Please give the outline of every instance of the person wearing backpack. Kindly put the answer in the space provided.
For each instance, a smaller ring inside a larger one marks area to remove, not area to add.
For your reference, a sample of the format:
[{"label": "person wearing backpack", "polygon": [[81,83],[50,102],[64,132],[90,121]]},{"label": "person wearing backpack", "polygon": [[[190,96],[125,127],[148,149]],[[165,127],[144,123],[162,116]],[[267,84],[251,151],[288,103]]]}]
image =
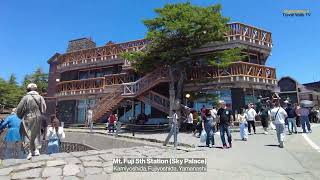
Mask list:
[{"label": "person wearing backpack", "polygon": [[278,102],[275,102],[275,106],[271,111],[271,116],[274,121],[274,123],[276,127],[277,139],[278,139],[279,147],[282,148],[284,147],[285,129],[285,119],[287,118],[287,114],[285,110],[280,106],[280,102],[276,101]]},{"label": "person wearing backpack", "polygon": [[286,111],[288,115],[288,131],[290,135],[294,132],[296,135],[297,133],[296,119],[297,115],[295,110],[290,103],[287,106]]},{"label": "person wearing backpack", "polygon": [[39,150],[41,147],[41,130],[40,132],[41,126],[41,121],[40,116],[46,112],[46,104],[44,99],[37,91],[37,84],[32,83],[27,86],[27,93],[22,99],[19,103],[17,107],[17,115],[22,121],[20,128],[20,133],[23,139],[24,150],[28,152],[27,159],[30,160],[34,156],[39,156],[40,154]]}]

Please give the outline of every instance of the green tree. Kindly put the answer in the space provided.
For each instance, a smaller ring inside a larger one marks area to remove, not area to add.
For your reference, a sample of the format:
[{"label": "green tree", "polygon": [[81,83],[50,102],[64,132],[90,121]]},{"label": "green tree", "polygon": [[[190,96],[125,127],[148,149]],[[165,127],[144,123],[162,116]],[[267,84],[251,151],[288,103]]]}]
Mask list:
[{"label": "green tree", "polygon": [[11,85],[16,85],[17,86],[18,85],[16,76],[14,75],[16,74],[11,74],[9,78],[8,83]]},{"label": "green tree", "polygon": [[[197,6],[187,3],[168,4],[161,8],[154,9],[158,16],[157,17],[143,21],[148,30],[146,37],[147,40],[151,42],[144,51],[124,53],[122,54],[123,58],[133,61],[133,66],[138,72],[145,73],[161,67],[169,67],[170,84],[169,86],[170,104],[170,112],[181,102],[183,85],[186,75],[186,71],[192,61],[198,59],[200,55],[195,55],[194,50],[202,46],[212,42],[225,42],[225,33],[229,30],[227,27],[228,18],[222,16],[221,11],[221,5],[213,5],[206,7]],[[240,49],[231,49],[212,53],[208,55],[201,55],[201,57],[206,63],[223,66],[227,66],[234,61],[241,60],[242,58]]]},{"label": "green tree", "polygon": [[15,83],[17,82],[12,81],[14,78],[11,79],[12,75],[7,83],[3,78],[0,78],[0,104],[6,106],[4,107],[11,108],[17,106],[24,93],[24,91]]},{"label": "green tree", "polygon": [[23,88],[26,89],[27,85],[30,83],[34,83],[36,84],[38,88],[38,92],[41,93],[45,93],[47,92],[48,84],[48,74],[44,72],[41,68],[37,68],[33,74],[29,74],[25,75],[23,82]]}]

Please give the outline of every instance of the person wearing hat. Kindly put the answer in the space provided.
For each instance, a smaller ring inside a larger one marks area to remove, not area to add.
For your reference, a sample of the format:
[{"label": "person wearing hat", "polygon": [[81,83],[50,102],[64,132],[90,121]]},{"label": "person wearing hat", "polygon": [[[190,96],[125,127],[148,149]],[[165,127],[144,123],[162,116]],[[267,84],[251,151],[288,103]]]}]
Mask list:
[{"label": "person wearing hat", "polygon": [[13,157],[17,157],[18,153],[17,148],[18,143],[21,141],[21,138],[19,130],[20,130],[20,126],[21,120],[17,117],[16,112],[16,108],[13,108],[12,111],[11,115],[7,116],[4,120],[0,125],[0,131],[4,129],[4,128],[8,128],[7,132],[5,136],[4,141],[6,148],[5,150],[8,151],[4,154],[8,155],[9,153],[7,152],[11,152],[13,155]]},{"label": "person wearing hat", "polygon": [[31,160],[32,156],[36,156],[40,155],[39,149],[41,148],[40,138],[41,130],[40,132],[41,126],[41,121],[40,116],[46,112],[46,104],[44,99],[37,91],[37,84],[32,83],[27,86],[27,93],[20,102],[17,107],[17,116],[22,119],[22,123],[20,129],[21,136],[23,137],[24,146],[24,150],[28,152],[27,159]]}]

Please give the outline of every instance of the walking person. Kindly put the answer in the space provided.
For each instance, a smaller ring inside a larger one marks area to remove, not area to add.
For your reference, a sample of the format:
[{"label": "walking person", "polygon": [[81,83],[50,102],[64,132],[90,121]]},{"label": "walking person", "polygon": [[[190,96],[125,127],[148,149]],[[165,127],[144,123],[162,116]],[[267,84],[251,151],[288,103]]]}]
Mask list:
[{"label": "walking person", "polygon": [[[20,129],[21,120],[17,117],[16,113],[16,109],[15,107],[12,111],[11,115],[10,115],[3,120],[0,125],[0,133],[3,129],[7,128],[9,128],[8,129],[5,136],[3,140],[5,145],[4,150],[5,151],[4,154],[5,154],[4,158],[17,158],[19,155],[18,145],[21,140],[20,131],[19,133]],[[8,155],[12,152],[12,156]]]},{"label": "walking person", "polygon": [[187,118],[187,132],[189,133],[193,131],[193,114],[190,112]]},{"label": "walking person", "polygon": [[304,107],[304,105],[300,110],[301,120],[301,124],[303,131],[303,133],[310,133],[312,132],[309,118],[310,110],[308,107]]},{"label": "walking person", "polygon": [[179,132],[178,125],[178,116],[176,112],[176,110],[172,110],[173,115],[171,116],[173,117],[167,117],[172,119],[171,129],[168,135],[163,144],[165,146],[166,146],[173,134],[174,138],[174,147],[176,148],[178,144],[177,140],[178,130]]},{"label": "walking person", "polygon": [[251,125],[253,128],[254,134],[256,134],[255,119],[255,118],[257,115],[257,114],[254,108],[253,109],[253,105],[251,102],[248,106],[247,114],[248,120],[247,118],[248,126],[248,131],[250,136],[251,134]]},{"label": "walking person", "polygon": [[247,125],[248,127],[247,118],[247,114],[245,113],[245,109],[240,109],[239,115],[238,113],[237,116],[237,121],[239,122],[240,132],[240,136],[243,141],[247,141],[248,137],[248,132]]},{"label": "walking person", "polygon": [[290,135],[293,133],[297,134],[296,118],[297,117],[295,109],[294,109],[290,103],[287,105],[286,112],[288,116],[287,118],[288,124],[288,131]]},{"label": "walking person", "polygon": [[297,116],[296,117],[296,123],[297,127],[301,127],[301,109],[300,105],[296,103],[295,106],[295,111]]},{"label": "walking person", "polygon": [[93,133],[93,118],[92,120],[93,116],[93,112],[91,108],[89,107],[88,106],[87,115],[87,122],[88,126],[90,129],[90,133]]},{"label": "walking person", "polygon": [[271,116],[274,120],[274,123],[276,127],[277,139],[278,139],[279,147],[282,148],[284,147],[285,129],[285,119],[287,118],[287,114],[285,110],[281,107],[279,102],[277,102],[276,101],[275,106],[271,111]]},{"label": "walking person", "polygon": [[197,118],[197,130],[198,134],[197,137],[200,137],[201,135],[201,133],[203,129],[202,125],[202,121],[201,112],[198,112],[197,115],[198,115]]},{"label": "walking person", "polygon": [[64,127],[60,127],[60,121],[56,118],[52,121],[52,125],[47,130],[47,134],[46,134],[48,141],[48,146],[47,153],[49,154],[58,153],[60,148],[61,143],[61,139],[63,139],[65,138],[65,134],[63,128]]},{"label": "walking person", "polygon": [[27,93],[22,99],[18,105],[17,108],[17,115],[21,120],[22,118],[22,123],[20,127],[20,131],[23,138],[25,152],[26,150],[28,154],[27,159],[31,160],[32,156],[36,156],[40,155],[39,149],[41,148],[41,141],[40,143],[41,137],[40,133],[41,134],[40,130],[41,126],[41,121],[39,117],[46,111],[46,104],[44,99],[37,91],[37,85],[32,83],[27,86]]},{"label": "walking person", "polygon": [[214,130],[215,124],[215,123],[210,111],[211,110],[206,110],[205,116],[206,115],[202,122],[202,128],[205,129],[207,135],[206,142],[206,146],[210,148],[212,148],[215,143],[214,136],[215,128]]},{"label": "walking person", "polygon": [[212,109],[210,109],[211,116],[213,117],[215,124],[214,129],[214,133],[216,133],[217,129],[217,122],[216,124],[217,120],[217,111],[215,107],[213,105]]},{"label": "walking person", "polygon": [[260,118],[262,126],[264,130],[264,134],[267,135],[268,133],[268,127],[270,116],[270,112],[268,107],[267,109],[267,107],[263,105],[260,112]]},{"label": "walking person", "polygon": [[232,139],[230,126],[233,125],[233,113],[231,109],[227,108],[227,107],[224,101],[220,101],[220,109],[219,109],[217,114],[219,119],[220,135],[223,146],[223,150],[227,148],[227,144],[225,138],[225,134],[227,134],[228,141],[229,145],[229,148],[232,148]]}]

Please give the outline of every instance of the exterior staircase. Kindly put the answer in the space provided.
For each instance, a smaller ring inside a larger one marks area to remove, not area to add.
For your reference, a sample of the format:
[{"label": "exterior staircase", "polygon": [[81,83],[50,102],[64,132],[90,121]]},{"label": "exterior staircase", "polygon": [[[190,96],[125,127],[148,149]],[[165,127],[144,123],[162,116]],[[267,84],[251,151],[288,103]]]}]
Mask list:
[{"label": "exterior staircase", "polygon": [[170,107],[170,103],[169,98],[166,97],[162,95],[151,90],[136,98],[139,100],[147,104],[149,104],[153,107],[165,113],[169,114]]},{"label": "exterior staircase", "polygon": [[[137,98],[144,102],[148,102],[156,108],[164,112],[168,112],[166,103],[170,101],[163,96],[159,94],[149,90],[158,84],[162,82],[168,82],[169,80],[168,73],[168,69],[159,69],[144,76],[138,80],[134,82],[121,84],[111,93],[110,93],[99,101],[93,111],[93,121],[96,122],[108,113],[114,110],[119,104],[123,100],[127,98]],[[160,97],[161,101],[158,101],[157,97]]]}]

